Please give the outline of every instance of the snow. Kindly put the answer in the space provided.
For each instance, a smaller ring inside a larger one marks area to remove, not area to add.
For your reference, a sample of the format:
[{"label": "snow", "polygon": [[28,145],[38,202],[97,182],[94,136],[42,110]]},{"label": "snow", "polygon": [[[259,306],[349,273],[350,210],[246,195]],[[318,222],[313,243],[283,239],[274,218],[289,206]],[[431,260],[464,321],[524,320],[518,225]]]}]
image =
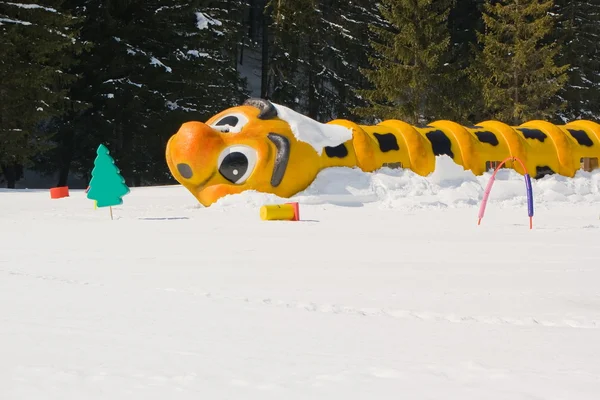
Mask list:
[{"label": "snow", "polygon": [[334,147],[352,139],[352,130],[342,126],[330,124],[323,124],[299,113],[285,106],[273,103],[277,111],[279,118],[285,121],[289,124],[292,131],[297,140],[308,143],[320,154],[325,147],[330,146]]},{"label": "snow", "polygon": [[178,101],[184,101],[184,99],[180,99],[176,101],[166,101],[166,105],[169,109],[173,110],[180,109],[187,112],[196,112],[199,111],[193,108],[182,106],[178,104]]},{"label": "snow", "polygon": [[7,2],[1,2],[1,3],[27,9],[43,9],[43,10],[56,13],[57,11],[56,9],[49,7],[43,6],[36,4],[19,3]]},{"label": "snow", "polygon": [[19,20],[4,18],[0,18],[0,25],[3,23],[12,23],[24,25],[29,26],[27,25],[32,25],[30,22]]},{"label": "snow", "polygon": [[151,61],[150,62],[151,65],[158,65],[163,67],[164,69],[165,67],[166,72],[171,73],[172,73],[172,68],[167,66],[162,62],[155,57],[151,56],[153,57],[150,57]]},{"label": "snow", "polygon": [[[160,66],[164,68],[167,73],[172,73],[172,68],[166,65],[161,61],[157,58],[140,49],[133,46],[127,43],[124,44],[127,46],[127,54],[132,55],[136,55],[140,53],[149,58],[151,65],[156,65]],[[120,43],[122,40],[118,37],[113,37],[114,40]]]},{"label": "snow", "polygon": [[197,50],[189,50],[188,49],[187,54],[197,57],[211,58],[209,54],[205,52],[201,52]]},{"label": "snow", "polygon": [[204,13],[200,12],[196,12],[196,17],[197,25],[198,29],[202,30],[207,29],[209,25],[214,25],[221,26],[222,22],[215,19]]},{"label": "snow", "polygon": [[177,9],[178,9],[183,7],[183,5],[175,5],[173,6],[162,6],[158,8],[155,10],[155,14],[156,14],[164,10]]},{"label": "snow", "polygon": [[403,170],[384,169],[370,174],[347,168],[325,169],[310,188],[289,200],[300,201],[301,222],[267,222],[259,219],[259,205],[279,201],[276,196],[252,192],[227,197],[205,209],[181,186],[134,188],[110,219],[108,209],[95,210],[83,191],[73,189],[69,198],[51,201],[47,190],[1,190],[0,323],[0,398],[5,399],[276,399],[397,399],[399,395],[412,399],[564,399],[593,400],[600,394],[600,273],[598,247],[600,236],[600,172],[580,172],[574,179],[546,177],[533,183],[536,212],[533,230],[528,229],[523,178],[511,171],[501,171],[493,188],[482,226],[476,226],[478,204],[490,174],[476,177],[440,156],[435,174],[425,178]]},{"label": "snow", "polygon": [[116,79],[110,79],[103,82],[104,84],[109,83],[121,83],[125,82],[128,84],[133,85],[139,88],[143,87],[143,85],[132,81],[128,78],[120,78]]}]

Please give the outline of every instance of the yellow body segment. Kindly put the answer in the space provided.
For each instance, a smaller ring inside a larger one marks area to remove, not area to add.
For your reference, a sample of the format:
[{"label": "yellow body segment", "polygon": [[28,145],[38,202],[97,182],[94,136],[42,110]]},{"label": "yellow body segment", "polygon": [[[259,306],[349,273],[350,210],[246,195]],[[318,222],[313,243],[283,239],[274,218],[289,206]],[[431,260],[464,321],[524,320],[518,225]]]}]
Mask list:
[{"label": "yellow body segment", "polygon": [[380,168],[380,164],[378,164],[377,155],[374,151],[373,137],[368,134],[362,127],[353,122],[345,120],[333,120],[328,124],[343,126],[352,130],[352,145],[346,147],[350,155],[347,160],[342,161],[336,158],[326,157],[323,161],[323,167],[357,167],[366,172],[370,172]]},{"label": "yellow body segment", "polygon": [[423,177],[434,171],[435,165],[435,157],[432,152],[431,143],[416,128],[405,122],[397,120],[386,120],[377,125],[377,127],[390,127],[392,131],[395,135],[404,146],[400,145],[400,152],[406,151],[406,157],[400,159],[403,168],[410,169]]},{"label": "yellow body segment", "polygon": [[[480,133],[485,131],[494,133],[498,141],[498,145],[494,146],[489,144],[482,146],[487,143],[481,143],[479,151],[481,152],[480,157],[486,158],[486,161],[501,161],[508,157],[516,157],[523,160],[526,153],[524,144],[514,130],[509,126],[503,123],[496,121],[486,121],[477,125],[481,129],[473,131]],[[518,163],[514,164],[511,160],[505,164],[507,168],[515,168],[519,173],[524,174],[524,171]]]},{"label": "yellow body segment", "polygon": [[[384,167],[409,169],[424,177],[434,171],[436,156],[447,155],[464,168],[479,176],[507,157],[516,157],[523,161],[528,173],[535,178],[551,173],[572,177],[581,166],[582,160],[597,159],[589,165],[598,165],[597,160],[600,156],[600,125],[592,121],[581,120],[562,125],[554,125],[545,121],[530,121],[515,128],[498,121],[485,121],[469,128],[450,121],[435,121],[421,128],[396,120],[387,120],[373,126],[360,125],[348,120],[333,120],[323,125],[303,117],[302,124],[279,117],[281,107],[262,99],[251,99],[243,105],[223,111],[205,122],[186,122],[169,141],[166,150],[167,163],[174,178],[190,191],[203,205],[208,206],[224,196],[250,190],[276,194],[281,197],[289,197],[307,188],[322,169],[334,167],[359,168],[367,173]],[[297,129],[323,131],[330,143],[342,130],[344,139],[319,147],[305,139],[305,132]],[[505,166],[522,174],[526,173],[519,163],[507,162]],[[285,115],[289,117],[293,111],[286,109]]]}]

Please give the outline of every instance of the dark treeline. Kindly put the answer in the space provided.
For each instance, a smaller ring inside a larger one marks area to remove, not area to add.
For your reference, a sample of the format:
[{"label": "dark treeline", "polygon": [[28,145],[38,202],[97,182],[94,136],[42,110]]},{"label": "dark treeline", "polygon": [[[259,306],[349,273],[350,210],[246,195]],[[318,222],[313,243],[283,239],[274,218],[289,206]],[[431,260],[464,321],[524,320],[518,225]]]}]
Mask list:
[{"label": "dark treeline", "polygon": [[236,105],[252,94],[281,103],[320,121],[343,117],[367,124],[385,118],[398,118],[416,125],[443,118],[469,125],[488,119],[498,119],[515,125],[536,117],[558,122],[600,116],[600,2],[577,0],[332,0],[32,0],[25,2],[0,0],[0,179],[13,188],[26,168],[51,176],[57,185],[66,185],[74,174],[87,181],[99,143],[107,144],[129,186],[172,183],[164,158],[165,144],[181,123],[190,120],[204,120],[225,108]]}]

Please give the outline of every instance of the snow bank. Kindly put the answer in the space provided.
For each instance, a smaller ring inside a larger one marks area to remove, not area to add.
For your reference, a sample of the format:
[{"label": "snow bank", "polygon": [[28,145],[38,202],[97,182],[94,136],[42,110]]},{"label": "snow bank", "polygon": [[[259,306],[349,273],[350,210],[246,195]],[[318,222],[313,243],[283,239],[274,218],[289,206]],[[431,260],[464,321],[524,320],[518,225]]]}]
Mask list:
[{"label": "snow bank", "polygon": [[[436,162],[436,170],[427,177],[420,176],[409,170],[384,168],[372,173],[366,173],[356,168],[330,168],[322,171],[308,188],[289,199],[281,198],[274,195],[250,191],[220,199],[214,206],[219,207],[247,205],[251,207],[279,202],[297,201],[306,204],[330,204],[346,206],[364,206],[368,205],[384,208],[408,209],[478,207],[482,199],[484,190],[491,176],[491,172],[476,176],[454,163],[448,156],[438,156]],[[535,208],[563,204],[593,204],[600,203],[600,170],[592,173],[579,170],[574,179],[555,175],[532,181]],[[524,177],[512,170],[504,169],[498,172],[489,200],[490,205],[494,203],[503,207],[525,207],[526,197]]]}]

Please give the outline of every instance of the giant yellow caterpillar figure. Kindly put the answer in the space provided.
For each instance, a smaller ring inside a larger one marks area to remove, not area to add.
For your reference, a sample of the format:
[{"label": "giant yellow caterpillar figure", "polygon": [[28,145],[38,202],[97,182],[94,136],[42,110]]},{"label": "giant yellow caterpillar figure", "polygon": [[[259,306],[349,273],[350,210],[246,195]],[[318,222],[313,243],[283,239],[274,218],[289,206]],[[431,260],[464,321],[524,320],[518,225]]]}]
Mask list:
[{"label": "giant yellow caterpillar figure", "polygon": [[[260,99],[250,99],[242,105],[228,109],[212,117],[206,122],[186,122],[170,139],[166,148],[166,159],[172,175],[204,205],[208,206],[224,196],[250,190],[276,194],[281,197],[289,197],[307,188],[321,170],[331,167],[357,167],[368,173],[385,166],[407,168],[424,177],[435,170],[435,156],[446,154],[458,164],[478,175],[484,173],[493,163],[512,156],[521,159],[530,173],[536,178],[552,172],[571,178],[580,167],[581,159],[600,157],[600,124],[582,120],[559,126],[543,121],[530,121],[518,127],[512,127],[497,121],[487,121],[471,127],[465,127],[451,121],[438,121],[420,128],[397,120],[388,120],[374,126],[359,125],[346,120],[336,120],[323,124],[295,112],[288,108]],[[507,166],[524,175],[521,165],[509,162]]]}]

